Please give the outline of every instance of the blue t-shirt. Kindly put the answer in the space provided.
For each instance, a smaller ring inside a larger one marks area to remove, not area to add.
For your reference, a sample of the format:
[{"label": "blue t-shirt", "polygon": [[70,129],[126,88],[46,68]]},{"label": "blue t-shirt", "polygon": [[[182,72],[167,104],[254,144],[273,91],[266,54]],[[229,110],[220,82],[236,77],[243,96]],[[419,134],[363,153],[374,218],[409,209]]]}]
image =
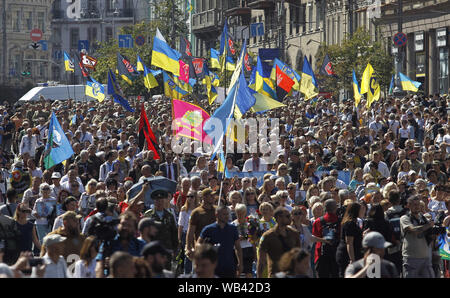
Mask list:
[{"label": "blue t-shirt", "polygon": [[204,227],[199,236],[206,241],[205,242],[209,243],[213,245],[220,244],[218,251],[218,260],[216,269],[215,273],[220,277],[224,276],[227,277],[234,274],[237,268],[237,264],[235,256],[234,246],[235,242],[239,239],[239,235],[237,227],[228,223],[222,229],[217,222],[212,224],[211,224]]}]

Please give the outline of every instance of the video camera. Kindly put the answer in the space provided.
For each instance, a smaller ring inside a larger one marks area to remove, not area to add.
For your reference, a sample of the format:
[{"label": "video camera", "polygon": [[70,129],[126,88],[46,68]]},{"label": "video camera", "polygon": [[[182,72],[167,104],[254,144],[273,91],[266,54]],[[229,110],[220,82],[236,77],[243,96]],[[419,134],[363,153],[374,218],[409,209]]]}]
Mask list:
[{"label": "video camera", "polygon": [[430,233],[433,235],[438,235],[446,233],[446,227],[443,226],[443,222],[446,216],[444,210],[440,210],[437,215],[435,219],[435,223],[433,227],[431,228],[429,233]]},{"label": "video camera", "polygon": [[93,216],[93,221],[89,229],[88,234],[96,236],[99,241],[113,241],[117,234],[116,226],[119,224],[120,220],[109,216],[105,216],[99,213],[98,213]]}]

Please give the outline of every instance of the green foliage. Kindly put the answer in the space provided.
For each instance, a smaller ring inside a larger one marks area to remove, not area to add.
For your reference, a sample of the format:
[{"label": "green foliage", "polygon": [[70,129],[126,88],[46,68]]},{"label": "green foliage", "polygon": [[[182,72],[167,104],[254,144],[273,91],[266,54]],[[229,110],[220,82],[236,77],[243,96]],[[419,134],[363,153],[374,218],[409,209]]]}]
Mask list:
[{"label": "green foliage", "polygon": [[[110,40],[99,44],[94,56],[98,59],[96,70],[92,75],[97,81],[106,84],[108,71],[110,69],[115,72],[117,64],[117,52],[128,58],[134,66],[137,61],[137,55],[139,55],[147,67],[156,69],[150,65],[154,37],[158,28],[171,47],[175,49],[175,41],[179,39],[180,33],[186,36],[188,29],[183,18],[183,13],[176,6],[172,7],[173,1],[161,1],[155,8],[155,12],[156,18],[149,22],[143,22],[121,28],[118,34],[132,34],[133,40],[140,35],[145,37],[146,42],[142,47],[134,44],[134,48],[119,48],[117,39]],[[122,89],[126,95],[143,95],[147,97],[151,94],[163,94],[163,84],[162,75],[156,76],[159,86],[155,88],[151,89],[151,93],[145,88],[142,75],[134,81],[132,86],[128,85],[123,79],[117,78]],[[172,16],[175,16],[172,24]]]},{"label": "green foliage", "polygon": [[[356,30],[351,37],[347,35],[346,39],[339,45],[326,45],[322,44],[319,48],[316,54],[316,61],[320,61],[316,67],[320,68],[325,55],[328,53],[333,65],[333,69],[339,79],[318,75],[319,78],[324,80],[323,86],[326,86],[327,91],[331,91],[336,93],[341,89],[352,90],[352,70],[353,68],[359,81],[368,63],[372,65],[375,71],[378,80],[383,90],[389,86],[394,69],[393,59],[387,52],[383,43],[378,41],[372,41],[370,34],[363,28],[361,27]],[[317,74],[320,69],[316,69]]]}]

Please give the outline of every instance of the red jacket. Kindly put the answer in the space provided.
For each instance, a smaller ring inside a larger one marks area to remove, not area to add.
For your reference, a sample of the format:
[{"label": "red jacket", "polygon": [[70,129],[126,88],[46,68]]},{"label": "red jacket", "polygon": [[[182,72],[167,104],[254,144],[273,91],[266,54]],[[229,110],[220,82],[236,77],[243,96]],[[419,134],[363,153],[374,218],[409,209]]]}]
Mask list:
[{"label": "red jacket", "polygon": [[[322,224],[321,226],[320,218],[317,218],[314,222],[312,228],[312,235],[321,238],[323,237]],[[325,222],[336,222],[338,221],[338,217],[336,214],[332,214],[326,213],[324,216]],[[315,264],[318,260],[321,253],[321,249],[322,243],[317,241],[315,249],[315,254],[314,262]]]}]

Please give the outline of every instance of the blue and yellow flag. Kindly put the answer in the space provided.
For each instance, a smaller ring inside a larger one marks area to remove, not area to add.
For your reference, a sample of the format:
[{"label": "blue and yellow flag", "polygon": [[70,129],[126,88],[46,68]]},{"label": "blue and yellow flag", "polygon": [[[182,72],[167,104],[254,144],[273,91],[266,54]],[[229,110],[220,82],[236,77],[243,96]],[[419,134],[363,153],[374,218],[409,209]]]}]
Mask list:
[{"label": "blue and yellow flag", "polygon": [[317,90],[318,86],[315,76],[306,56],[305,55],[303,66],[301,79],[300,86],[300,92],[304,93],[305,95],[305,99],[308,100],[317,96],[318,94]]},{"label": "blue and yellow flag", "polygon": [[227,167],[226,166],[226,159],[225,159],[223,151],[221,151],[218,156],[217,167],[217,172],[220,173],[226,177],[224,178],[232,178],[232,176]]},{"label": "blue and yellow flag", "polygon": [[85,89],[85,93],[86,95],[96,99],[100,102],[102,102],[105,98],[105,90],[104,86],[91,77],[87,80]]},{"label": "blue and yellow flag", "polygon": [[361,99],[360,87],[359,86],[354,69],[352,74],[353,80],[353,82],[352,82],[354,94],[355,103],[355,107],[358,107],[359,103]]},{"label": "blue and yellow flag", "polygon": [[181,54],[177,51],[169,46],[164,38],[158,28],[153,41],[153,45],[151,65],[153,65],[170,72],[177,76],[181,75],[180,74],[180,66],[179,59],[181,58]]},{"label": "blue and yellow flag", "polygon": [[144,73],[144,86],[149,90],[158,86],[159,86],[156,80],[154,72],[152,70],[148,69],[146,65],[144,64],[143,63]]},{"label": "blue and yellow flag", "polygon": [[269,76],[264,73],[262,62],[259,56],[258,55],[257,61],[257,65],[255,73],[254,84],[250,81],[250,86],[254,86],[254,90],[258,92],[271,98],[275,99],[277,98],[276,93],[276,88]]},{"label": "blue and yellow flag", "polygon": [[300,83],[301,77],[298,73],[283,62],[277,58],[276,59],[275,57],[273,66],[270,77],[274,82],[276,79],[276,66],[278,66],[282,72],[283,72],[291,78],[294,82],[292,89],[299,91],[300,87]]},{"label": "blue and yellow flag", "polygon": [[126,110],[130,112],[134,112],[134,109],[131,107],[126,99],[122,97],[120,89],[118,85],[117,84],[116,78],[114,74],[111,70],[109,70],[108,75],[108,87],[107,85],[109,95],[112,95],[114,102],[118,103],[123,106]]},{"label": "blue and yellow flag", "polygon": [[366,101],[367,99],[366,106],[367,108],[371,108],[370,107],[374,101],[378,101],[380,97],[381,93],[381,88],[375,77],[374,70],[370,63],[369,62],[363,74],[361,82],[361,94],[366,94]]},{"label": "blue and yellow flag", "polygon": [[44,166],[46,170],[70,158],[74,153],[74,152],[65,134],[58,121],[53,111],[52,113],[49,128],[48,138],[45,149],[44,153]]},{"label": "blue and yellow flag", "polygon": [[219,55],[219,51],[216,50],[212,48],[210,50],[210,54],[211,58],[210,60],[211,64],[210,67],[214,69],[220,69],[221,67]]},{"label": "blue and yellow flag", "polygon": [[408,91],[417,92],[419,87],[421,86],[421,83],[417,81],[414,81],[409,78],[405,75],[403,73],[399,72],[400,81],[402,86],[402,88],[404,91]]},{"label": "blue and yellow flag", "polygon": [[188,91],[182,89],[167,72],[163,71],[164,89],[165,95],[170,98],[173,99],[181,99],[187,96],[188,95]]},{"label": "blue and yellow flag", "polygon": [[139,72],[144,72],[144,64],[142,60],[139,55],[137,55],[137,59],[136,70]]},{"label": "blue and yellow flag", "polygon": [[74,64],[72,60],[68,54],[64,51],[64,59],[65,71],[68,72],[73,72],[75,71]]}]

